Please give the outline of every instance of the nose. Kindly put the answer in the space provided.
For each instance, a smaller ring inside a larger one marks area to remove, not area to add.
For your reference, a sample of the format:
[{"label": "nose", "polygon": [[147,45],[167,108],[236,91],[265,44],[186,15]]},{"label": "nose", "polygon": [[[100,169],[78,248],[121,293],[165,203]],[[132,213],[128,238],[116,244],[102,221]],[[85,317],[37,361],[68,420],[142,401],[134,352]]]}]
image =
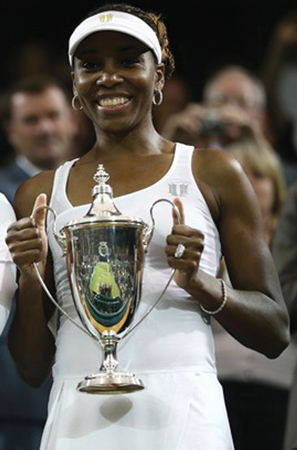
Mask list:
[{"label": "nose", "polygon": [[112,68],[107,69],[107,68],[103,70],[102,70],[99,75],[97,79],[96,83],[99,87],[101,85],[107,87],[111,87],[122,82],[122,78],[118,71],[117,71]]},{"label": "nose", "polygon": [[49,117],[42,117],[38,122],[37,127],[36,127],[39,133],[42,134],[48,134],[52,133],[55,128],[55,121]]}]

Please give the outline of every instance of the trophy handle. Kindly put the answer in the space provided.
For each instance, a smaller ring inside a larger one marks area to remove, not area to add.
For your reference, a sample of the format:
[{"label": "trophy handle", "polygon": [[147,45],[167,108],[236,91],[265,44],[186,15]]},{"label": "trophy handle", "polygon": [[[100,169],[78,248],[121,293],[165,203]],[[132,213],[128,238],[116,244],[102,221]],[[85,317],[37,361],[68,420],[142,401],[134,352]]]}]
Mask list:
[{"label": "trophy handle", "polygon": [[[94,335],[89,332],[83,327],[76,323],[69,315],[59,304],[51,294],[39,271],[37,264],[33,261],[33,266],[34,268],[40,283],[45,292],[49,298],[59,311],[64,315],[78,328],[86,334],[91,337],[95,340],[98,341],[95,335]],[[62,249],[64,257],[66,250],[66,239],[63,233],[58,233],[56,230],[56,213],[54,209],[47,205],[36,208],[31,214],[31,218],[34,219],[37,212],[43,209],[52,212],[53,216],[54,216],[52,228],[53,233],[56,240]]]},{"label": "trophy handle", "polygon": [[[170,200],[165,198],[162,198],[155,201],[152,205],[150,209],[150,215],[152,223],[151,227],[147,230],[144,238],[144,242],[145,253],[149,252],[148,251],[148,246],[152,239],[155,227],[155,220],[153,214],[153,210],[156,204],[162,202],[166,202],[170,204],[174,208],[177,218],[179,224],[183,223],[182,222],[180,213],[176,205]],[[124,338],[128,335],[137,327],[138,327],[151,312],[162,298],[167,290],[175,274],[175,268],[171,274],[164,288],[154,303],[150,306],[148,310],[140,320],[134,325],[129,329],[128,328],[127,332],[121,337]]]},{"label": "trophy handle", "polygon": [[64,233],[58,232],[57,233],[56,227],[56,223],[57,215],[55,210],[51,207],[47,205],[44,205],[37,208],[32,212],[31,217],[33,219],[35,219],[35,215],[41,210],[45,209],[46,211],[50,211],[53,215],[53,223],[52,228],[53,234],[57,242],[61,248],[63,252],[63,256],[67,255],[66,254],[66,238]]},{"label": "trophy handle", "polygon": [[150,214],[152,225],[147,230],[145,234],[143,243],[144,245],[145,253],[149,252],[148,251],[148,246],[153,236],[154,231],[155,227],[155,220],[153,214],[153,210],[156,204],[157,204],[161,202],[166,202],[168,203],[174,208],[179,224],[181,224],[181,218],[179,210],[175,204],[170,200],[165,198],[161,198],[161,199],[156,200],[152,205],[150,209]]}]

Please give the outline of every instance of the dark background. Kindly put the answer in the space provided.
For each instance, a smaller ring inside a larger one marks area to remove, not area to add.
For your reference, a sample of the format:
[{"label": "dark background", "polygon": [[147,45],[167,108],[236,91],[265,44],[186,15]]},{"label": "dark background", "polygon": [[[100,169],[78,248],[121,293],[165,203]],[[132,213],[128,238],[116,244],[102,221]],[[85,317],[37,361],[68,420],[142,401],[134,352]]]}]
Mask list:
[{"label": "dark background", "polygon": [[[136,1],[130,0],[131,4],[161,12],[168,27],[170,43],[176,59],[177,72],[188,79],[195,97],[199,101],[202,86],[209,73],[222,63],[240,63],[257,73],[260,69],[271,34],[276,24],[285,13],[297,7],[297,1],[283,0],[249,0],[182,0],[177,2],[173,0],[140,0]],[[31,0],[20,2],[0,0],[0,53],[1,57],[0,76],[1,90],[7,86],[16,74],[8,69],[12,59],[17,57],[20,46],[29,40],[36,39],[47,44],[56,58],[67,59],[67,41],[72,31],[86,13],[105,2],[93,0],[50,0],[46,2]]]}]

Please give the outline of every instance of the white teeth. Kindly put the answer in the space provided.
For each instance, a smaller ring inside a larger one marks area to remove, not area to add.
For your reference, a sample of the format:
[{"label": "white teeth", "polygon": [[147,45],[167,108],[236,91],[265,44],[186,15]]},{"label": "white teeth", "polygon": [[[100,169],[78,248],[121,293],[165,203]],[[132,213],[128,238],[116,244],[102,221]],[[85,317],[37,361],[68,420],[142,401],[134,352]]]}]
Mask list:
[{"label": "white teeth", "polygon": [[105,107],[112,107],[124,104],[124,103],[128,102],[128,98],[124,97],[116,97],[112,98],[108,98],[102,99],[99,101],[100,106]]}]

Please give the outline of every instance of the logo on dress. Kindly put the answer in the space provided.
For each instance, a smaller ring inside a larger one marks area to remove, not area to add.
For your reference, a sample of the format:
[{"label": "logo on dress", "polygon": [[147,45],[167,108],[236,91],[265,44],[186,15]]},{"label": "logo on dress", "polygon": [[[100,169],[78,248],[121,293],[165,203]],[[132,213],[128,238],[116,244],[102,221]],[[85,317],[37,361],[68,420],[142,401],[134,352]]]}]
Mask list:
[{"label": "logo on dress", "polygon": [[172,196],[183,197],[187,195],[188,193],[188,184],[182,183],[177,183],[171,182],[173,183],[168,183],[169,191],[169,192]]}]

